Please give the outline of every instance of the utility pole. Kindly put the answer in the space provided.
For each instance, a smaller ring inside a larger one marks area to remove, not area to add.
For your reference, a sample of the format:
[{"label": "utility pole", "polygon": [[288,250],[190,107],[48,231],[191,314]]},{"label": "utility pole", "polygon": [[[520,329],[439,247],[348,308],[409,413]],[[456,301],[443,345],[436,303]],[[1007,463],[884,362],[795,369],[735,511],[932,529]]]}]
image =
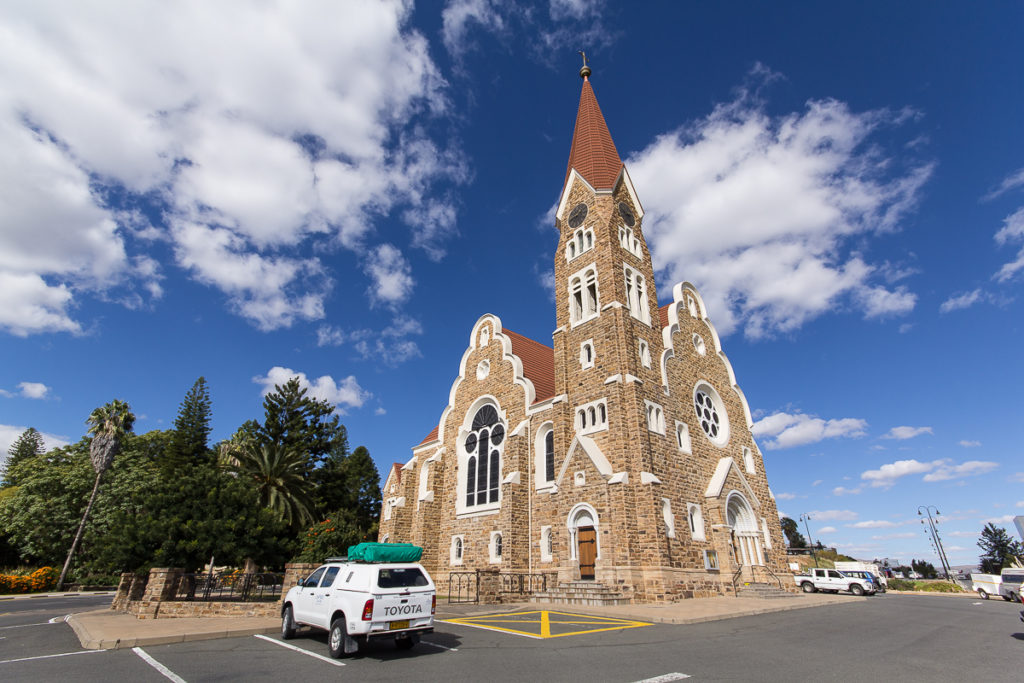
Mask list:
[{"label": "utility pole", "polygon": [[[947,580],[951,578],[951,569],[939,536],[936,526],[939,521],[937,518],[941,514],[935,506],[918,506],[918,516],[926,515],[928,522],[928,527],[924,533],[930,533],[932,542],[944,571]],[[921,523],[925,524],[925,519],[921,518]],[[934,510],[935,518],[932,517],[932,510]]]},{"label": "utility pole", "polygon": [[812,519],[809,514],[804,513],[799,516],[800,521],[803,521],[805,525],[805,530],[807,534],[808,541],[812,554],[814,561],[815,567],[817,567],[818,563],[816,558],[816,554],[814,550],[814,545],[809,530],[808,521]]}]

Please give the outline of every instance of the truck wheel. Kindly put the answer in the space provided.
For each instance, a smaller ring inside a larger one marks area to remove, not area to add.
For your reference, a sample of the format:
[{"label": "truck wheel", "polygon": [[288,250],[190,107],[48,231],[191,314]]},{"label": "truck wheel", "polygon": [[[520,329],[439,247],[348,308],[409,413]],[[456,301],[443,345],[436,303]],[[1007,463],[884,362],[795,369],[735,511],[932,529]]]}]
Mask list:
[{"label": "truck wheel", "polygon": [[283,640],[293,639],[296,634],[296,626],[293,617],[293,610],[291,605],[286,605],[282,615],[282,621],[281,636]]},{"label": "truck wheel", "polygon": [[816,589],[812,582],[804,582],[800,585],[804,593],[815,593]]},{"label": "truck wheel", "polygon": [[1016,593],[1011,591],[1010,596],[1010,601],[1013,602],[1021,602],[1021,597]]},{"label": "truck wheel", "polygon": [[345,656],[345,641],[347,636],[347,632],[344,617],[340,617],[332,622],[329,632],[328,643],[329,653],[332,658],[340,658]]},{"label": "truck wheel", "polygon": [[989,599],[989,595],[987,593],[984,589],[979,588],[977,591],[981,599],[987,600]]},{"label": "truck wheel", "polygon": [[852,594],[856,596],[863,596],[865,591],[861,585],[857,584],[852,584],[849,589]]},{"label": "truck wheel", "polygon": [[402,650],[407,650],[411,649],[416,645],[417,641],[413,636],[410,635],[403,638],[396,637],[395,642],[397,649]]},{"label": "truck wheel", "polygon": [[1005,601],[1011,601],[1011,597],[1007,596],[1001,596],[1004,600]]}]

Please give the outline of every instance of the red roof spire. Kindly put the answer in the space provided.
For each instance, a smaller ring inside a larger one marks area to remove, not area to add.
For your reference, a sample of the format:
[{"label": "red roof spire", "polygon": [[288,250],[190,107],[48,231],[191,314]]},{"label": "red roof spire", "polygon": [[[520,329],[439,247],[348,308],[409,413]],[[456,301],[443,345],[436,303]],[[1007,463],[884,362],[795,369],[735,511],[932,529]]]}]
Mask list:
[{"label": "red roof spire", "polygon": [[584,65],[580,72],[583,82],[582,90],[565,180],[568,181],[570,171],[574,168],[595,189],[607,190],[612,188],[623,166],[589,81],[590,70],[584,55]]}]

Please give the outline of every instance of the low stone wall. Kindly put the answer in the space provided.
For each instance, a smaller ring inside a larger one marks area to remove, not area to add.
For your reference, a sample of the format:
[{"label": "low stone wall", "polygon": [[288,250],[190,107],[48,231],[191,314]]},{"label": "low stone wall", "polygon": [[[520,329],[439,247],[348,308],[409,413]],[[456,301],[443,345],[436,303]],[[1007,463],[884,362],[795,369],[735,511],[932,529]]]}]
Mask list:
[{"label": "low stone wall", "polygon": [[265,602],[209,601],[173,601],[175,589],[184,571],[178,568],[152,568],[147,578],[130,573],[122,573],[121,580],[111,606],[111,610],[130,613],[140,619],[232,616],[280,616],[281,603],[288,590],[309,574],[318,565],[302,563],[287,564],[280,599]]}]

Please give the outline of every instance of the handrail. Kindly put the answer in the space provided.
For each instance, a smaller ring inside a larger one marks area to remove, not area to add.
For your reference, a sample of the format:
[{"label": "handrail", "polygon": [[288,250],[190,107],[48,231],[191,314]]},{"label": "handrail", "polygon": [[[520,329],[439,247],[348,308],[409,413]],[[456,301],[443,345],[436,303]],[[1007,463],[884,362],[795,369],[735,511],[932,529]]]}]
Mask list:
[{"label": "handrail", "polygon": [[734,592],[734,597],[739,597],[736,582],[739,576],[741,575],[744,565],[740,564],[735,572],[732,577],[732,584]]},{"label": "handrail", "polygon": [[764,565],[763,568],[770,576],[776,580],[780,589],[785,590],[782,582],[781,578],[777,575],[766,565]]}]

